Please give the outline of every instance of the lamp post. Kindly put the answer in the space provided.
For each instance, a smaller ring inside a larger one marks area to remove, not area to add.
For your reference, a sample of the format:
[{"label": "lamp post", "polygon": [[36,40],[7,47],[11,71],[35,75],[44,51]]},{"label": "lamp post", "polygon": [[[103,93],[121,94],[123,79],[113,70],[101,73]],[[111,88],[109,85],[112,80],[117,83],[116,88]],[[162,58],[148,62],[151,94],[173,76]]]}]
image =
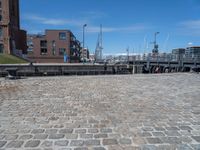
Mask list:
[{"label": "lamp post", "polygon": [[156,39],[157,35],[161,32],[156,32],[155,35],[155,45],[156,43]]},{"label": "lamp post", "polygon": [[83,42],[82,55],[81,53],[82,57],[83,63],[85,62],[84,50],[85,46],[85,29],[87,25],[88,24],[84,24],[83,27]]},{"label": "lamp post", "polygon": [[85,28],[87,25],[88,24],[84,24],[83,27],[83,51],[85,46],[84,43],[85,45]]}]

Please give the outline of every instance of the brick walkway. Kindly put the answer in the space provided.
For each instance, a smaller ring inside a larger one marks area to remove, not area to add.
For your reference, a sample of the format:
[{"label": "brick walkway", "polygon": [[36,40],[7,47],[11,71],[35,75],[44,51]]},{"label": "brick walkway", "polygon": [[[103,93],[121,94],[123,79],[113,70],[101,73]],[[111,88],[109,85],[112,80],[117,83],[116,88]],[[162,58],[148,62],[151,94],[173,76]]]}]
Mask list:
[{"label": "brick walkway", "polygon": [[0,149],[18,149],[22,150],[26,149],[33,150],[136,150],[157,150],[171,150],[175,149],[182,150],[200,150],[200,75],[196,74],[166,74],[162,75],[139,75],[117,76],[96,76],[74,77],[43,77],[31,78],[13,81],[0,79]]}]

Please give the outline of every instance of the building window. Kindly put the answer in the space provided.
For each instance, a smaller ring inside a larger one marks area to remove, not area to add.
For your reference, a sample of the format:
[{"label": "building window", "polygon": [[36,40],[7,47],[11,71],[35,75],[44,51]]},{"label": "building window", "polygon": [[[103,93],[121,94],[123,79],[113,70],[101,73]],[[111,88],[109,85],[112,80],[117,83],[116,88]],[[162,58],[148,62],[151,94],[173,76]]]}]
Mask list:
[{"label": "building window", "polygon": [[28,51],[31,52],[33,52],[33,47],[28,47]]},{"label": "building window", "polygon": [[0,9],[0,21],[2,21],[2,11]]},{"label": "building window", "polygon": [[53,39],[52,44],[52,54],[55,55],[56,55],[56,43]]},{"label": "building window", "polygon": [[45,48],[47,47],[47,41],[45,40],[41,40],[40,43],[40,47]]},{"label": "building window", "polygon": [[59,48],[59,55],[64,55],[64,54],[66,51],[66,49],[64,48]]},{"label": "building window", "polygon": [[0,27],[0,37],[4,36],[3,35],[3,29],[4,28]]},{"label": "building window", "polygon": [[2,8],[2,4],[1,0],[0,1],[0,8]]},{"label": "building window", "polygon": [[47,55],[47,48],[41,48],[41,55]]},{"label": "building window", "polygon": [[33,46],[33,44],[32,40],[28,40],[27,43],[28,46]]},{"label": "building window", "polygon": [[62,40],[66,40],[66,33],[62,32],[60,32],[59,35],[59,39]]},{"label": "building window", "polygon": [[2,44],[0,44],[0,53],[3,53],[4,49],[4,45]]}]

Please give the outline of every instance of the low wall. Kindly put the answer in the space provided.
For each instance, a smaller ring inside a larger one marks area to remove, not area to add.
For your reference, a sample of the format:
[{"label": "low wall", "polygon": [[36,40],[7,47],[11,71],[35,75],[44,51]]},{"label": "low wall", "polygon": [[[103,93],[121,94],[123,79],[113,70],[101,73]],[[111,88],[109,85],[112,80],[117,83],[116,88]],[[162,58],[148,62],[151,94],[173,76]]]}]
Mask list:
[{"label": "low wall", "polygon": [[132,74],[132,66],[122,65],[111,65],[101,64],[103,65],[95,64],[26,64],[20,65],[22,64],[18,64],[14,65],[0,65],[0,77],[4,77],[8,75],[8,72],[5,70],[14,68],[18,71],[15,73],[19,76],[41,76],[60,75],[94,75],[113,74]]}]

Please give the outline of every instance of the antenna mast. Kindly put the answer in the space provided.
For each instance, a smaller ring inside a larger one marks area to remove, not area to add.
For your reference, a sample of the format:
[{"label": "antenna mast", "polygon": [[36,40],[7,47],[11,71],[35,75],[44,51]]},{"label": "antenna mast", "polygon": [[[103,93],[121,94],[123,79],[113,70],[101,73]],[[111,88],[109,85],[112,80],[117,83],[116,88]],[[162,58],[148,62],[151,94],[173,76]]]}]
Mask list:
[{"label": "antenna mast", "polygon": [[98,38],[95,52],[95,61],[98,62],[102,60],[102,55],[103,45],[102,47],[103,43],[102,40],[103,42],[102,37],[102,25],[100,25],[100,33],[98,34]]}]

